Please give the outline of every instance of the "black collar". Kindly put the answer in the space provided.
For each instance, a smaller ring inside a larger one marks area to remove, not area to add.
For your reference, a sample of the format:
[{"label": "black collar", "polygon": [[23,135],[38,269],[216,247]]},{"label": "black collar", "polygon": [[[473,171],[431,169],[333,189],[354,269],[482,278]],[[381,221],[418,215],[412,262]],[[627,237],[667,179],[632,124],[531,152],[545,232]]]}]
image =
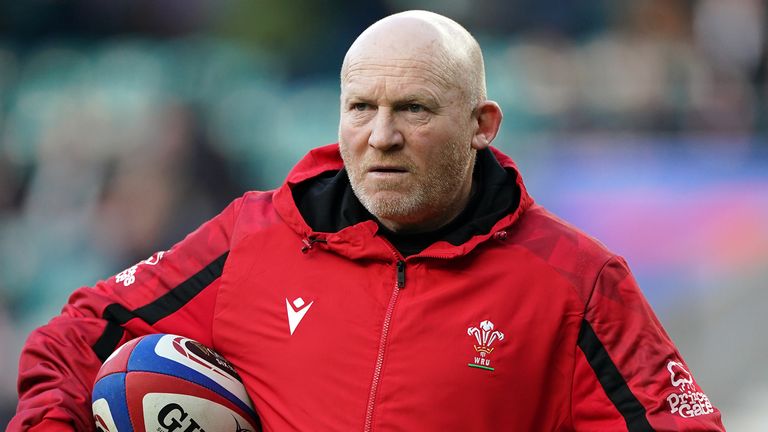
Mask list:
[{"label": "black collar", "polygon": [[[478,151],[473,178],[474,183],[473,194],[466,208],[452,222],[437,230],[425,233],[407,234],[398,234],[387,229],[380,224],[379,233],[388,239],[402,255],[407,256],[419,253],[437,241],[443,240],[455,245],[460,245],[474,236],[488,233],[496,222],[504,216],[514,211],[520,203],[521,191],[516,182],[516,172],[502,167],[489,149]],[[365,221],[376,219],[362,205],[352,191],[346,171],[343,169],[338,171],[330,171],[296,185],[292,191],[293,197],[300,212],[307,224],[316,232],[336,232],[346,227]]]}]

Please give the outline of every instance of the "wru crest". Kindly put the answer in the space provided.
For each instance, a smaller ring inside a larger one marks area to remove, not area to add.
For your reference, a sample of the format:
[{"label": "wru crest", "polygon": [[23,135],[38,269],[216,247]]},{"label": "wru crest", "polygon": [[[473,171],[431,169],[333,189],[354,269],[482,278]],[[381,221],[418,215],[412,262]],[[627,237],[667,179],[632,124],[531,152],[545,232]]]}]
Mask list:
[{"label": "wru crest", "polygon": [[475,356],[472,363],[468,363],[467,366],[492,371],[495,369],[491,367],[491,360],[489,356],[493,351],[492,344],[496,341],[500,341],[504,340],[504,333],[494,329],[493,323],[489,320],[480,321],[480,327],[471,327],[467,329],[467,335],[474,336],[478,345],[473,345],[479,356]]},{"label": "wru crest", "polygon": [[474,349],[484,358],[488,354],[492,352],[494,348],[490,348],[494,341],[498,340],[500,341],[504,339],[504,334],[498,330],[494,330],[494,324],[489,320],[480,321],[479,327],[469,327],[467,331],[467,335],[474,335],[477,341],[477,345],[474,345]]}]

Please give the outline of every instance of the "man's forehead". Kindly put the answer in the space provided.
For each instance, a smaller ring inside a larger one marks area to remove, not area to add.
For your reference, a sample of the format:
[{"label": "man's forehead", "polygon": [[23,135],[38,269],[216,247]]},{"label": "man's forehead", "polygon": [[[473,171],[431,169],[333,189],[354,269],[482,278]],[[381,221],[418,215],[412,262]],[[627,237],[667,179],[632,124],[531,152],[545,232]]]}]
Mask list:
[{"label": "man's forehead", "polygon": [[343,86],[341,94],[342,100],[347,101],[353,100],[365,102],[375,102],[379,104],[390,104],[412,102],[426,103],[432,105],[443,105],[450,97],[451,93],[436,89],[432,86],[426,86],[422,84],[413,82],[387,83],[386,79],[382,79],[369,83],[362,81],[352,82]]},{"label": "man's forehead", "polygon": [[445,64],[449,56],[446,36],[435,24],[423,18],[416,18],[408,16],[402,16],[383,20],[375,24],[358,37],[347,52],[344,62],[343,69],[350,69],[356,67],[370,65],[382,67],[402,67],[405,72],[416,69],[420,69],[428,73],[441,73],[446,69]]},{"label": "man's forehead", "polygon": [[372,57],[359,57],[349,61],[342,77],[342,86],[349,85],[369,85],[374,81],[379,82],[383,80],[391,83],[433,86],[438,90],[448,90],[453,87],[450,72],[445,66],[434,59],[427,58],[370,56]]},{"label": "man's forehead", "polygon": [[370,85],[386,78],[386,87],[393,85],[420,84],[442,96],[452,95],[455,90],[461,97],[472,93],[473,77],[482,75],[482,58],[479,54],[475,58],[469,55],[479,49],[469,33],[456,23],[442,16],[422,11],[411,11],[384,18],[370,27],[358,37],[347,52],[341,70],[341,86],[344,93],[354,84]]}]

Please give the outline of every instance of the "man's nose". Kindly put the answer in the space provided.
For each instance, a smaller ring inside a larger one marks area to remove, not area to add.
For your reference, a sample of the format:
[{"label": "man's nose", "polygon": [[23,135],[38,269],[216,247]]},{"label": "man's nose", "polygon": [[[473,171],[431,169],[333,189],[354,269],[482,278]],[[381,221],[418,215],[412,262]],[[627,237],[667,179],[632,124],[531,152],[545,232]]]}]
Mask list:
[{"label": "man's nose", "polygon": [[383,109],[380,107],[377,111],[376,116],[372,122],[371,131],[368,142],[369,146],[373,147],[379,150],[385,151],[403,146],[404,140],[392,111],[388,109]]}]

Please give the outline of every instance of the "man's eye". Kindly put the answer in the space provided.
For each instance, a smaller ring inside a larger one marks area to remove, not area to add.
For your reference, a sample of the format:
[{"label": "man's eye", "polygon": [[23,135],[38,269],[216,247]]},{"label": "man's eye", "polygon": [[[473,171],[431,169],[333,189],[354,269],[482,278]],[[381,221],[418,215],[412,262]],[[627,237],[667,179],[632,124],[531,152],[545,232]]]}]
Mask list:
[{"label": "man's eye", "polygon": [[405,107],[409,112],[414,113],[419,113],[424,111],[424,107],[422,105],[413,103],[414,104],[409,104]]},{"label": "man's eye", "polygon": [[364,103],[355,103],[352,105],[352,109],[356,111],[364,111],[368,108],[368,104]]}]

